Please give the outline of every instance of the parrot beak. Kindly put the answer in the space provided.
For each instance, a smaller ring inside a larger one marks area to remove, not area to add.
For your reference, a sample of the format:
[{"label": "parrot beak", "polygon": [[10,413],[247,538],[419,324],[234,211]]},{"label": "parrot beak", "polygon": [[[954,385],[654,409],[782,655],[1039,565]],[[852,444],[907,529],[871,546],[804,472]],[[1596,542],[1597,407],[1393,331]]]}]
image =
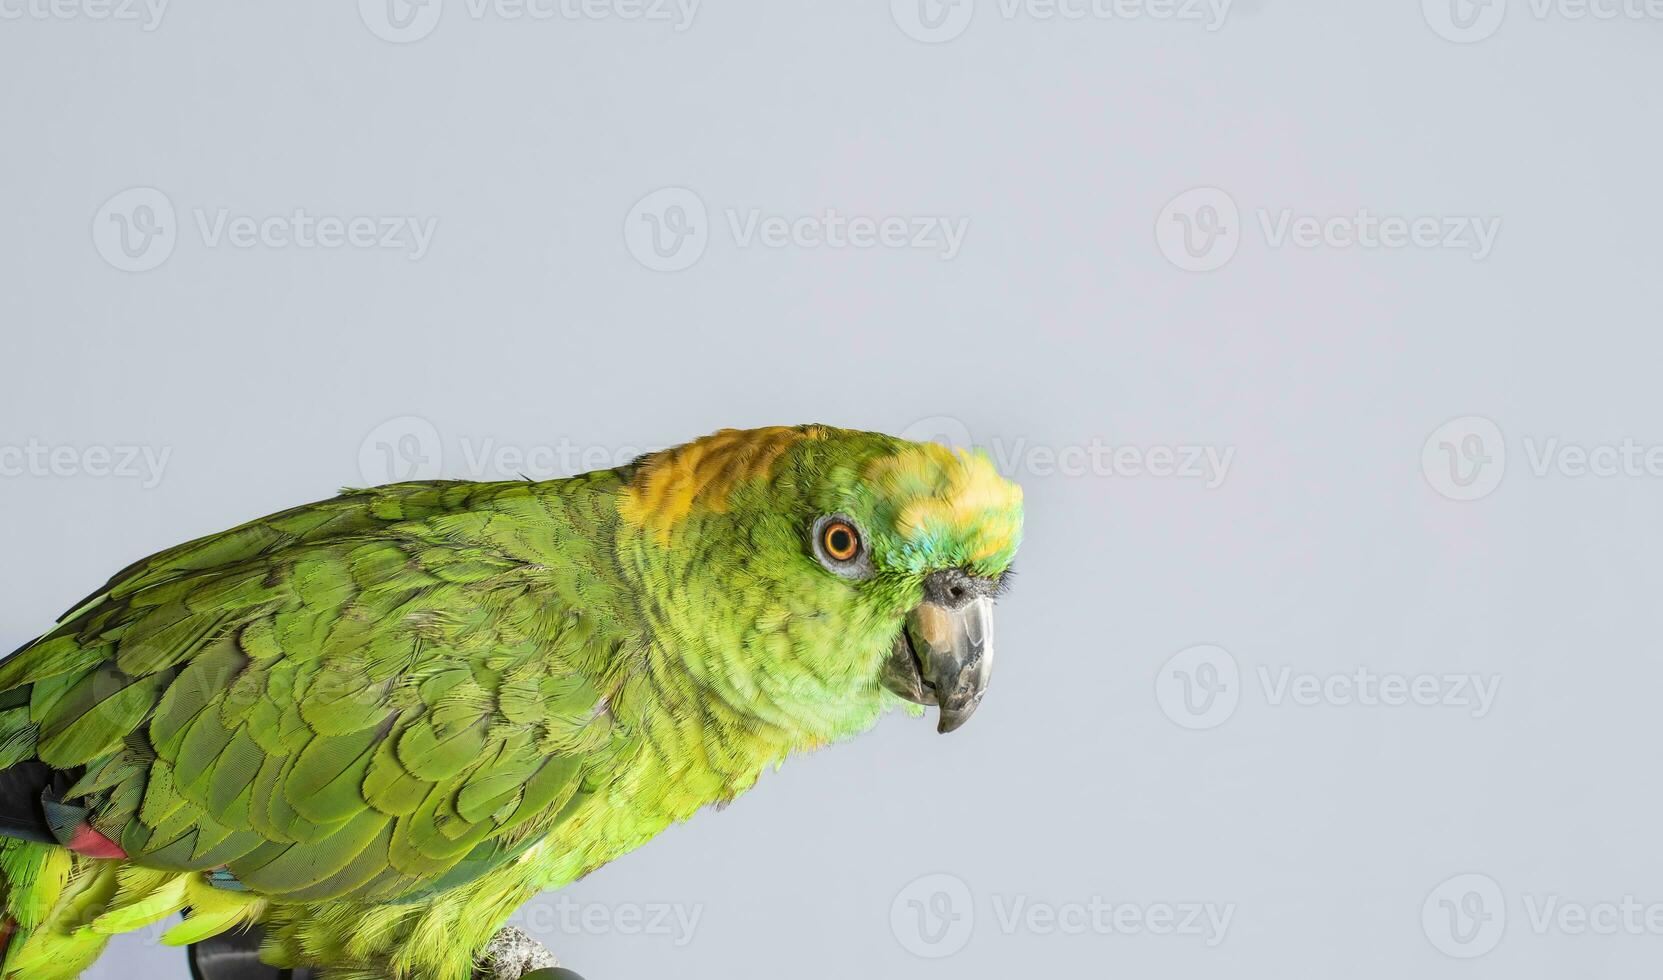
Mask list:
[{"label": "parrot beak", "polygon": [[925,585],[925,600],[908,615],[905,625],[896,638],[881,679],[885,688],[910,702],[940,706],[938,732],[945,734],[962,726],[980,705],[991,671],[993,656],[992,584],[955,570],[931,574]]}]

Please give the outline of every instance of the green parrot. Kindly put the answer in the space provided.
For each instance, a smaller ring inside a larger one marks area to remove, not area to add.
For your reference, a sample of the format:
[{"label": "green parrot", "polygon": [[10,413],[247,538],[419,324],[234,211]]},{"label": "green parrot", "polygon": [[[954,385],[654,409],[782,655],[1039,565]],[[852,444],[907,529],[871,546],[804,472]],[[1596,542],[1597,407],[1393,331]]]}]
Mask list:
[{"label": "green parrot", "polygon": [[812,424],[720,432],[614,469],[546,482],[415,482],[351,491],[166,550],[131,566],[0,665],[0,881],[5,897],[3,980],[73,978],[95,961],[108,937],[181,915],[162,941],[185,946],[258,924],[265,933],[259,956],[274,967],[320,967],[330,980],[467,980],[512,912],[539,892],[569,884],[709,805],[730,801],[785,758],[868,730],[888,708],[937,704],[941,732],[960,726],[981,702],[993,658],[991,607],[1021,541],[1022,495],[983,454]]}]

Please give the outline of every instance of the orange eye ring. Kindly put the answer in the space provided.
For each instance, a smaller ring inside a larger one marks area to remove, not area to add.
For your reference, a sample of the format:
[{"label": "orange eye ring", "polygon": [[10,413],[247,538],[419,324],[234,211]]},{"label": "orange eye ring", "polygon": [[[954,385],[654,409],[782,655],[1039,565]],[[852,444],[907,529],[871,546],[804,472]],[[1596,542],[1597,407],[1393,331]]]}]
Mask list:
[{"label": "orange eye ring", "polygon": [[821,530],[821,545],[826,555],[836,561],[845,562],[852,560],[858,555],[860,548],[860,539],[858,531],[847,521],[834,520],[827,523]]}]

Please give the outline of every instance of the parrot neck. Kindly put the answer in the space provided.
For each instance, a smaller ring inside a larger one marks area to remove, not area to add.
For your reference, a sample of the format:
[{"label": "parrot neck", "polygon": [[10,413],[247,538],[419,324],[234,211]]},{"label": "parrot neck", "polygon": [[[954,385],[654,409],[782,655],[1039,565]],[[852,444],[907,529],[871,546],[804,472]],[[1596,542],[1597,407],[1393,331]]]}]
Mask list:
[{"label": "parrot neck", "polygon": [[[688,778],[708,780],[713,799],[726,799],[751,785],[762,770],[795,752],[814,749],[868,729],[881,715],[883,692],[872,680],[862,684],[858,677],[873,678],[889,643],[884,639],[865,643],[833,627],[825,618],[791,607],[791,599],[766,588],[700,588],[704,578],[661,563],[639,563],[638,604],[646,623],[647,641],[628,685],[643,693],[637,699],[650,751],[662,756],[667,771],[682,771]],[[873,646],[868,653],[851,654],[850,646]],[[836,657],[822,655],[823,650],[839,650]]]},{"label": "parrot neck", "polygon": [[[805,590],[795,573],[757,547],[754,535],[769,533],[766,526],[754,527],[743,537],[696,505],[679,514],[673,526],[623,514],[614,526],[617,569],[625,582],[641,643],[620,662],[618,709],[641,726],[644,764],[663,775],[670,815],[682,818],[686,807],[728,800],[752,786],[763,769],[790,755],[858,734],[876,723],[886,699],[877,679],[893,638],[893,626],[829,614],[823,596]],[[629,489],[620,492],[620,510],[628,512]]]},{"label": "parrot neck", "polygon": [[650,734],[678,744],[711,773],[752,782],[763,767],[777,763],[790,753],[811,750],[859,733],[874,725],[882,711],[880,690],[850,695],[850,686],[838,678],[820,678],[800,666],[809,659],[793,653],[795,642],[807,642],[792,625],[764,609],[756,618],[768,623],[733,618],[727,627],[701,615],[683,626],[665,622],[655,633],[641,667],[644,682],[658,695],[652,701],[663,708],[647,717]]}]

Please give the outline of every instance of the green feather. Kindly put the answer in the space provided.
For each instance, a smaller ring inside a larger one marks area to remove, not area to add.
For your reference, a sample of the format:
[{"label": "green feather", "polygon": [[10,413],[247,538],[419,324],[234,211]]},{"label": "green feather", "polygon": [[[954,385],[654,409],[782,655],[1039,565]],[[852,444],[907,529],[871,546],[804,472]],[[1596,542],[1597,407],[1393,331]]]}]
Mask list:
[{"label": "green feather", "polygon": [[156,706],[149,724],[150,741],[163,758],[176,758],[188,729],[209,703],[222,695],[247,662],[235,644],[223,643],[209,648],[197,657],[172,680]]},{"label": "green feather", "polygon": [[441,735],[431,720],[423,719],[411,723],[397,742],[398,759],[405,769],[418,778],[430,782],[436,782],[454,776],[471,762],[476,762],[484,746],[487,730],[486,722],[482,717],[472,725],[448,736]]},{"label": "green feather", "polygon": [[124,738],[145,720],[153,705],[158,688],[168,679],[164,674],[133,680],[111,669],[103,669],[84,678],[65,696],[52,717],[42,727],[37,757],[51,765],[66,769],[81,765],[116,749]]},{"label": "green feather", "polygon": [[337,769],[336,759],[312,762],[322,757],[312,755],[313,749],[321,742],[332,742],[336,740],[319,738],[302,754],[284,789],[285,794],[296,812],[307,820],[320,824],[340,821],[364,811],[366,804],[362,788],[375,751],[373,746],[365,748],[346,765]]},{"label": "green feather", "polygon": [[234,801],[247,794],[266,758],[261,748],[246,728],[238,726],[230,743],[215,762],[208,776],[206,805],[209,812],[221,816],[231,809]]},{"label": "green feather", "polygon": [[139,899],[100,916],[92,922],[91,927],[94,932],[104,935],[111,935],[138,929],[158,921],[184,908],[187,878],[175,877],[166,880]]},{"label": "green feather", "polygon": [[348,864],[339,871],[315,884],[295,889],[285,894],[285,899],[291,901],[323,901],[336,898],[359,891],[388,868],[388,850],[393,830],[392,821],[383,821],[381,828],[374,839],[370,840]]},{"label": "green feather", "polygon": [[393,739],[389,737],[378,744],[364,779],[362,790],[365,801],[384,813],[397,816],[413,812],[425,798],[431,788],[429,783],[412,775],[398,762]]},{"label": "green feather", "polygon": [[249,888],[269,894],[277,895],[318,884],[346,868],[384,829],[389,818],[374,811],[365,810],[334,833],[318,841],[303,845],[290,845],[285,852],[257,869],[237,874],[240,881]]},{"label": "green feather", "polygon": [[182,794],[198,804],[206,805],[207,797],[206,789],[215,764],[235,737],[235,732],[222,724],[216,712],[205,710],[198,714],[187,730],[180,744],[177,755],[173,758],[176,782]]}]

